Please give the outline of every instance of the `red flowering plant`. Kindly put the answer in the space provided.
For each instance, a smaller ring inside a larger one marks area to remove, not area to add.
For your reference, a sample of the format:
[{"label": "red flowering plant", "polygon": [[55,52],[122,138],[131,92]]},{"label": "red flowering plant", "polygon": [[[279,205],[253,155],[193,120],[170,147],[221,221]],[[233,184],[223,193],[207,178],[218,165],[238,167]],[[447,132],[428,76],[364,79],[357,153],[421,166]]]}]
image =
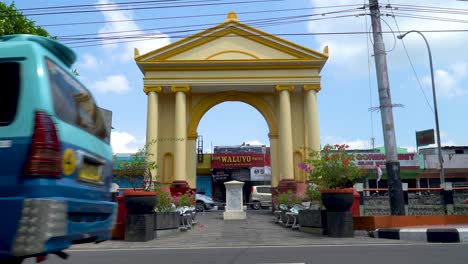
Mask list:
[{"label": "red flowering plant", "polygon": [[295,194],[290,190],[288,191],[283,193],[279,193],[277,197],[274,200],[274,204],[278,206],[283,205],[287,206],[289,208],[293,207],[295,205],[301,204],[302,200],[301,197],[297,196],[297,194]]},{"label": "red flowering plant", "polygon": [[306,172],[310,182],[317,185],[319,189],[334,189],[351,188],[360,178],[364,173],[352,160],[355,158],[345,150],[350,146],[343,144],[341,145],[337,144],[335,145],[326,145],[321,152],[307,148],[308,154],[308,158],[303,163],[299,164],[299,167]]},{"label": "red flowering plant", "polygon": [[174,201],[175,206],[178,207],[188,206],[189,207],[195,206],[195,195],[193,192],[187,191],[187,192],[183,194],[175,195],[172,197]]}]

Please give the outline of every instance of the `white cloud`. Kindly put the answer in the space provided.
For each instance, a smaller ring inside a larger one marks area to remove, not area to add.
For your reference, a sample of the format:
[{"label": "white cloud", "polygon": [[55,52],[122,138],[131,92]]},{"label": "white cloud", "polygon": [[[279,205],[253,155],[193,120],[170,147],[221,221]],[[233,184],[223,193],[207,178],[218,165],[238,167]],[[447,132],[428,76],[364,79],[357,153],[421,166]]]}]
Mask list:
[{"label": "white cloud", "polygon": [[101,93],[115,92],[116,93],[123,93],[130,90],[129,82],[128,82],[127,78],[123,75],[110,75],[112,76],[108,76],[105,80],[97,81],[93,84],[91,85],[91,89]]},{"label": "white cloud", "polygon": [[408,149],[406,150],[410,153],[414,153],[417,152],[417,147],[413,146],[405,146],[401,148],[403,148]]},{"label": "white cloud", "polygon": [[80,60],[78,63],[77,68],[80,69],[86,69],[91,70],[96,69],[98,64],[97,61],[96,57],[90,54],[85,54],[81,56],[80,55]]},{"label": "white cloud", "polygon": [[[393,10],[386,8],[387,1],[381,1],[381,10],[382,16],[381,23],[383,32],[392,30],[395,34],[384,34],[384,40],[389,60],[389,70],[397,63],[409,68],[407,59],[403,49],[402,41],[396,38],[398,28],[403,32],[411,30],[427,31],[436,30],[468,30],[468,24],[443,21],[437,21],[436,19],[426,20],[404,17],[417,15],[453,19],[466,20],[466,15],[450,13],[418,13],[414,11]],[[367,45],[369,43],[370,55],[374,55],[372,43],[368,42],[368,38],[373,41],[372,35],[360,34],[350,35],[318,35],[314,37],[321,47],[328,45],[330,52],[329,64],[333,64],[344,68],[347,74],[367,74],[367,70],[368,56]],[[457,32],[431,33],[423,33],[430,44],[434,59],[439,65],[468,60],[468,53],[459,51],[466,49],[466,38],[464,34]],[[311,33],[322,32],[363,32],[372,30],[370,15],[354,17],[347,17],[310,21],[307,28]],[[410,56],[415,64],[427,67],[427,51],[423,39],[413,32],[406,37],[404,41]],[[466,3],[461,1],[413,0],[410,5],[445,8],[466,8]],[[332,2],[336,5],[368,4],[368,1],[343,0]],[[354,7],[337,7],[333,9],[316,9],[313,14],[320,14],[326,12],[346,10]],[[395,7],[399,5],[408,5],[407,0],[392,0],[391,4]],[[324,6],[324,0],[310,0],[312,6]],[[323,18],[346,15],[351,13],[339,13],[320,16]],[[373,56],[369,62],[374,63]],[[356,13],[364,14],[364,10]],[[395,18],[387,16],[394,14]]]},{"label": "white cloud", "polygon": [[322,147],[328,144],[333,144],[331,145],[338,144],[344,144],[349,145],[349,149],[372,149],[372,147],[371,143],[367,140],[358,139],[352,140],[342,139],[344,138],[333,136],[324,136],[322,140]]},{"label": "white cloud", "polygon": [[251,140],[253,141],[249,141],[243,142],[247,145],[266,145],[257,140]]},{"label": "white cloud", "polygon": [[138,148],[130,145],[134,145],[138,143],[135,137],[129,133],[123,132],[112,131],[111,134],[111,144],[114,154],[119,153],[136,153],[138,150]]},{"label": "white cloud", "polygon": [[[467,91],[462,88],[463,83],[464,84],[463,80],[468,74],[468,63],[466,63],[453,65],[447,70],[440,69],[436,70],[434,74],[437,97],[447,97],[462,96],[467,94]],[[430,88],[432,88],[431,80],[431,76],[426,76],[421,79],[423,83]]]},{"label": "white cloud", "polygon": [[354,140],[341,143],[343,144],[346,144],[350,146],[350,149],[372,149],[372,146],[369,141],[365,140],[358,139]]},{"label": "white cloud", "polygon": [[[105,11],[103,10],[117,9],[119,6],[108,0],[99,0],[96,4],[110,4],[112,5],[100,6],[96,6],[97,9],[103,11],[102,14],[107,22],[98,32],[100,37],[109,38],[109,37],[116,38],[121,38],[119,39],[115,39],[103,40],[103,48],[114,54],[116,49],[119,49],[118,58],[122,61],[129,61],[133,59],[134,55],[134,48],[140,49],[140,54],[162,47],[170,43],[170,39],[168,35],[164,34],[159,31],[155,30],[151,32],[141,30],[137,24],[133,21],[133,13],[127,10]],[[142,38],[132,38],[133,42],[125,42],[127,36],[142,36]],[[118,20],[130,20],[123,22],[111,22]],[[110,43],[114,43],[116,42],[122,42],[118,44],[107,44]],[[112,32],[121,32],[119,33],[110,33]]]}]

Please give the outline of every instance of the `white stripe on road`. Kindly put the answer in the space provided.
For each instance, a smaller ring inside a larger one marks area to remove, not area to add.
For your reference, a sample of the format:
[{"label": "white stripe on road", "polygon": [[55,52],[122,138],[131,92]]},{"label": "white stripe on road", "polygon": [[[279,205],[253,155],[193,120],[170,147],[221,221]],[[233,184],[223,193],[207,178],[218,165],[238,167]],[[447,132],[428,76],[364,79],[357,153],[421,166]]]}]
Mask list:
[{"label": "white stripe on road", "polygon": [[240,246],[218,247],[168,247],[164,248],[158,247],[120,248],[106,248],[72,249],[68,249],[65,251],[76,252],[87,252],[110,251],[131,251],[168,250],[198,250],[221,249],[258,249],[281,248],[311,248],[334,247],[365,247],[392,246],[422,246],[420,245],[429,246],[450,246],[461,245],[461,243],[442,243],[444,244],[423,242],[421,243],[392,243],[370,244],[338,245],[339,244],[321,245],[296,245],[274,246]]}]

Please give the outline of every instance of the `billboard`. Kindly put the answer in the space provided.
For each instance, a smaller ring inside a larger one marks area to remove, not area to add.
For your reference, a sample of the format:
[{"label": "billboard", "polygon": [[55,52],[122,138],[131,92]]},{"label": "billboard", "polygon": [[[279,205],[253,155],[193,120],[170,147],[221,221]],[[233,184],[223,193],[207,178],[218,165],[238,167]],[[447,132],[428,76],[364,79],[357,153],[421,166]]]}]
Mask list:
[{"label": "billboard", "polygon": [[[386,159],[385,154],[379,153],[363,153],[349,153],[353,157],[353,161],[358,167],[370,169],[378,167],[385,168],[386,164]],[[417,153],[405,153],[403,154],[398,154],[398,159],[400,163],[400,167],[406,169],[419,169],[419,157]]]},{"label": "billboard", "polygon": [[420,131],[416,131],[416,139],[417,147],[429,145],[435,143],[434,130],[435,129],[430,129],[428,130]]},{"label": "billboard", "polygon": [[214,169],[223,169],[227,168],[232,169],[239,168],[262,167],[268,165],[269,160],[269,156],[264,154],[256,153],[234,154],[227,154],[221,153],[217,154],[212,154],[211,167]]},{"label": "billboard", "polygon": [[267,166],[263,167],[251,167],[250,170],[250,180],[253,181],[271,181],[271,167]]}]

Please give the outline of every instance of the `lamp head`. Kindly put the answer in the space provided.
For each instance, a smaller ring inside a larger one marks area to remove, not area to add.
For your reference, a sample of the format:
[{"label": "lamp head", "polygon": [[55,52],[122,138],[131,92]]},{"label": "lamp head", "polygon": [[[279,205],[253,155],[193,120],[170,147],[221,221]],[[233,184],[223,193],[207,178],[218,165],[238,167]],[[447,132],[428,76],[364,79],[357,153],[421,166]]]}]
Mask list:
[{"label": "lamp head", "polygon": [[408,34],[413,31],[409,31],[403,34],[398,35],[397,37],[398,39],[402,39]]}]

